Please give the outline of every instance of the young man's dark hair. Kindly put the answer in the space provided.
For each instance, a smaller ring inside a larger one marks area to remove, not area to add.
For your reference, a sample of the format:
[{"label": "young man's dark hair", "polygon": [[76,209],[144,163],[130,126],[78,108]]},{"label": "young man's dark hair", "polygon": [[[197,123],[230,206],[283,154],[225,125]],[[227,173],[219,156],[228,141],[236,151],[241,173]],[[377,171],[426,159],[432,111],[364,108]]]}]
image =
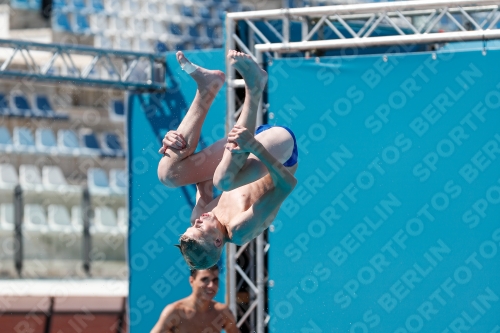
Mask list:
[{"label": "young man's dark hair", "polygon": [[[195,269],[191,269],[190,272],[190,276],[194,278],[196,278],[196,276],[198,272],[199,271]],[[211,267],[206,269],[207,270],[211,271],[215,271],[215,270],[219,271],[219,268],[217,264]]]}]

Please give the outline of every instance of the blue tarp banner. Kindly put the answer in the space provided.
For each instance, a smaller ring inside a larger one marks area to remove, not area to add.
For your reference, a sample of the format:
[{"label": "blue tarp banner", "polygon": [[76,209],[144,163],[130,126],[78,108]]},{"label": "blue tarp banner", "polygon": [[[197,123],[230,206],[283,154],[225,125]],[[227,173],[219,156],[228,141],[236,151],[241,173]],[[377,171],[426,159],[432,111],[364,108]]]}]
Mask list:
[{"label": "blue tarp banner", "polygon": [[500,87],[499,50],[471,51],[306,59],[300,58],[276,59],[269,66],[269,123],[290,126],[296,134],[299,150],[298,185],[286,201],[270,229],[269,272],[269,292],[270,332],[416,333],[500,332]]}]

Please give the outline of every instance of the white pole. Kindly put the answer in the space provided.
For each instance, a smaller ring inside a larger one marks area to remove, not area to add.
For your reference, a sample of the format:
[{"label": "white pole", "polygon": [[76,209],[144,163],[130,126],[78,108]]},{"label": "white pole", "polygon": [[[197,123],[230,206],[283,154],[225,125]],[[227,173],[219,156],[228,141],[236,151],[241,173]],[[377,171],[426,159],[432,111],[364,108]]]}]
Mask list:
[{"label": "white pole", "polygon": [[[227,271],[226,278],[227,282],[226,289],[226,302],[234,316],[237,318],[236,289],[236,279],[235,260],[236,246],[230,243],[227,247]],[[226,103],[227,101],[226,110],[226,133],[235,125],[235,88],[231,86],[235,76],[235,70],[226,59]],[[227,55],[228,51],[235,48],[235,43],[232,37],[235,32],[235,21],[227,16],[229,15],[226,12],[225,25],[225,50]]]},{"label": "white pole", "polygon": [[338,15],[347,14],[364,14],[380,12],[408,10],[429,9],[447,7],[490,5],[499,5],[500,1],[496,0],[456,0],[452,1],[448,0],[423,0],[421,1],[406,1],[362,4],[342,5],[318,7],[290,8],[256,11],[228,13],[228,17],[235,20],[252,19],[250,20],[261,19],[265,19],[282,18],[286,16],[306,16],[313,17],[338,14]]},{"label": "white pole", "polygon": [[483,31],[471,31],[449,32],[440,33],[397,36],[372,37],[366,38],[313,41],[285,43],[263,44],[259,44],[255,46],[256,50],[262,52],[291,52],[304,50],[321,49],[332,49],[362,47],[371,47],[385,45],[425,44],[439,42],[454,42],[478,40],[485,40],[500,39],[500,30],[487,30]]},{"label": "white pole", "polygon": [[261,234],[257,237],[256,244],[256,262],[257,270],[256,279],[258,292],[257,295],[257,322],[256,333],[264,333],[264,311],[265,303],[264,296],[265,298],[264,264],[264,250],[263,252],[264,243],[263,234]]}]

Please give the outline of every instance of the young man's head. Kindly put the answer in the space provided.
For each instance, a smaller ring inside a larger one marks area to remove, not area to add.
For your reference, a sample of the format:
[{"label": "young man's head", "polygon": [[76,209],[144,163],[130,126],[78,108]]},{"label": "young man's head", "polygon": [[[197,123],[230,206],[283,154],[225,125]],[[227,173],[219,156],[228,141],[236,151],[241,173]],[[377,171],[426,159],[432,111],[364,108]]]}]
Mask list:
[{"label": "young man's head", "polygon": [[225,241],[225,236],[221,230],[221,224],[220,224],[213,212],[201,214],[200,218],[196,219],[193,225],[187,229],[185,233],[181,236],[179,245],[176,245],[180,250],[183,256],[191,269],[206,269],[215,265],[219,259],[221,255]]},{"label": "young man's head", "polygon": [[197,299],[206,300],[212,300],[218,292],[219,282],[219,270],[217,264],[205,270],[191,270],[191,275],[189,279],[190,284]]}]

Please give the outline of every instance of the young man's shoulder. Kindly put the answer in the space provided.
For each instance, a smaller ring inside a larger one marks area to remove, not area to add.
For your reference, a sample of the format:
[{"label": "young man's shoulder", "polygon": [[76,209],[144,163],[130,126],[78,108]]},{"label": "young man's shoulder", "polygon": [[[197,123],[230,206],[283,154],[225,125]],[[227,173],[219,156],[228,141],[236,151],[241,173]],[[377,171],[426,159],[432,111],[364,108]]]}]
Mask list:
[{"label": "young man's shoulder", "polygon": [[180,300],[179,300],[169,304],[163,309],[162,314],[164,316],[168,316],[176,313],[180,310],[182,310],[185,306],[185,301],[186,300],[182,299]]},{"label": "young man's shoulder", "polygon": [[232,316],[232,313],[229,308],[227,304],[225,304],[213,301],[214,302],[214,306],[213,307],[217,312],[226,316],[226,317],[231,316]]}]

